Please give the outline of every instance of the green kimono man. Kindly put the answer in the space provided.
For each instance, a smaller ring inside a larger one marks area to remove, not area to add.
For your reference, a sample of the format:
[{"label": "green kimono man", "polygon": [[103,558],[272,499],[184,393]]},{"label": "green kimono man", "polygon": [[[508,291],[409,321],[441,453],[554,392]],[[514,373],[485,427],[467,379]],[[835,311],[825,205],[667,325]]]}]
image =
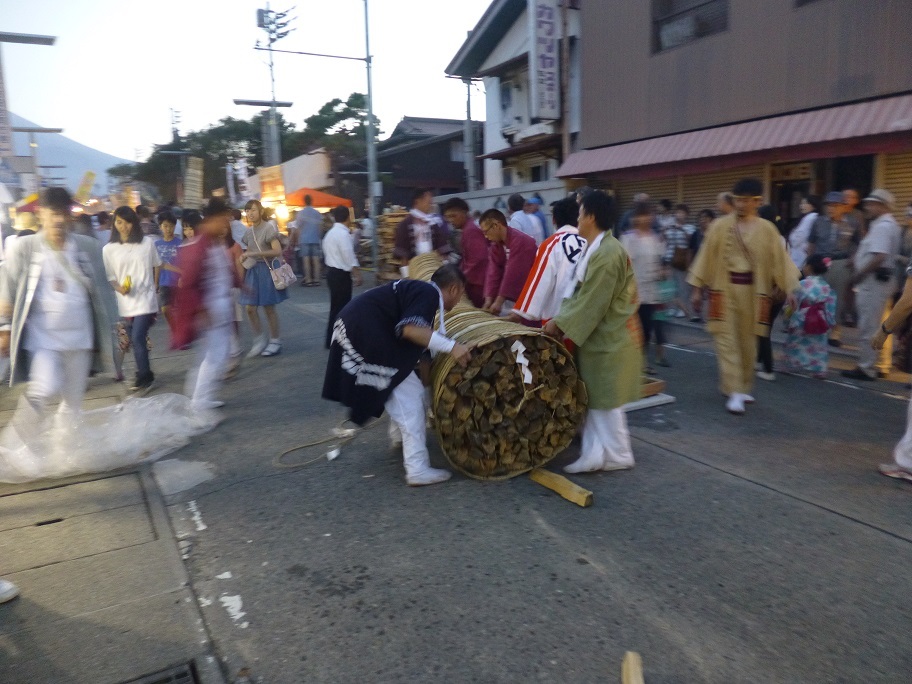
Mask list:
[{"label": "green kimono man", "polygon": [[637,313],[639,303],[635,278],[628,254],[609,230],[612,211],[612,199],[603,191],[593,191],[582,199],[579,217],[579,234],[587,240],[588,246],[576,269],[574,293],[562,302],[559,314],[545,326],[544,331],[551,336],[569,338],[577,347],[577,363],[589,395],[589,407],[583,432],[580,459],[564,468],[567,473],[631,469],[634,463],[625,414],[621,406],[641,398],[642,332]]}]

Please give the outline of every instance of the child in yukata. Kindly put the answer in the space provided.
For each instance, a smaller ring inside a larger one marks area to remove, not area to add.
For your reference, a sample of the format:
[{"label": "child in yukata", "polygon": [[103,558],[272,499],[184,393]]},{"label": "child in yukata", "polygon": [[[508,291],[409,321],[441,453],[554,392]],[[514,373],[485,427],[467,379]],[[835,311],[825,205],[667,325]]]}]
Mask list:
[{"label": "child in yukata", "polygon": [[795,294],[796,300],[794,309],[787,308],[784,314],[786,320],[788,335],[785,347],[785,365],[787,370],[810,373],[817,378],[823,379],[827,377],[828,359],[828,333],[835,323],[836,317],[836,297],[830,286],[822,279],[829,267],[830,259],[816,254],[809,256],[803,268],[803,277]]}]

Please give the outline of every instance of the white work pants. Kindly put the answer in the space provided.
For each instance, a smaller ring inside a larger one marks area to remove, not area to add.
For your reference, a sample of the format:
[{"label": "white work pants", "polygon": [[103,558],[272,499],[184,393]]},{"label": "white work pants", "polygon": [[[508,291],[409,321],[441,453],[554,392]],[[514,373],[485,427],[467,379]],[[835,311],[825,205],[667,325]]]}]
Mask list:
[{"label": "white work pants", "polygon": [[586,463],[592,465],[592,469],[611,469],[618,466],[629,467],[634,466],[634,461],[625,412],[620,408],[611,410],[588,410],[582,437],[581,459]]},{"label": "white work pants", "polygon": [[211,408],[224,376],[230,354],[232,335],[232,324],[212,327],[203,332],[199,340],[197,352],[197,367],[187,375],[186,394],[191,397],[191,406],[197,411]]},{"label": "white work pants", "polygon": [[11,422],[22,441],[28,443],[43,431],[47,404],[58,395],[61,400],[59,410],[60,414],[78,415],[86,389],[91,364],[92,352],[88,350],[74,350],[58,351],[41,349],[33,353],[31,360],[28,385],[20,400],[15,414]]},{"label": "white work pants", "polygon": [[[385,408],[398,432],[402,442],[404,464],[407,476],[415,476],[430,468],[429,454],[426,443],[426,419],[425,390],[420,380],[415,373],[410,373],[403,382],[396,387],[385,404]],[[392,441],[396,441],[397,433],[392,424],[389,433]]]}]

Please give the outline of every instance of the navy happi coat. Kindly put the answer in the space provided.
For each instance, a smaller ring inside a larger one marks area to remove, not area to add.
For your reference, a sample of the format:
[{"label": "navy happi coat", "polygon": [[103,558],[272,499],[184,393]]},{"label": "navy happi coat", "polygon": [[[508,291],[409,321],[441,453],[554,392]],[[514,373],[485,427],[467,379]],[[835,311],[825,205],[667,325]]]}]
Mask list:
[{"label": "navy happi coat", "polygon": [[323,388],[322,397],[350,407],[350,420],[359,425],[383,414],[385,403],[395,388],[414,370],[425,349],[401,338],[401,333],[406,324],[431,328],[441,305],[440,291],[434,284],[416,280],[401,280],[365,292],[354,299],[342,309],[335,323]]}]

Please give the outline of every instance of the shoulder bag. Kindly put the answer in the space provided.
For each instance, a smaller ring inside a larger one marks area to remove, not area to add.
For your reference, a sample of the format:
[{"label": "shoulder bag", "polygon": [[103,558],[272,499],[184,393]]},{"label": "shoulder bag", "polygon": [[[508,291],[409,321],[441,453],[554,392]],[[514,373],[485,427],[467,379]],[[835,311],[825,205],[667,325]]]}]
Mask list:
[{"label": "shoulder bag", "polygon": [[[277,290],[283,290],[298,280],[290,265],[279,257],[275,257],[271,260],[263,259],[269,269],[272,280],[274,285]],[[255,232],[252,228],[251,232],[258,251],[263,251],[258,242]],[[273,266],[278,262],[278,267]]]}]

